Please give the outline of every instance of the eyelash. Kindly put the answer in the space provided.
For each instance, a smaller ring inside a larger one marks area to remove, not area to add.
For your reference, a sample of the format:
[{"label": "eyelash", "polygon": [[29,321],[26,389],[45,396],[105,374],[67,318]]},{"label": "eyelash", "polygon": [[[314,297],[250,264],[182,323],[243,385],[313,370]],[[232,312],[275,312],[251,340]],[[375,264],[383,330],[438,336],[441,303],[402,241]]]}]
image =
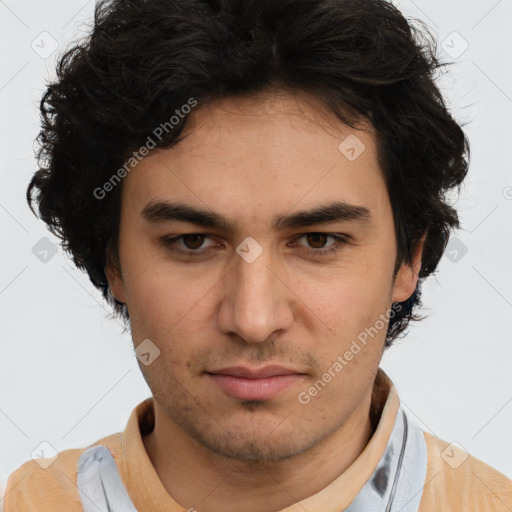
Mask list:
[{"label": "eyelash", "polygon": [[[330,233],[318,232],[308,232],[298,236],[292,241],[295,242],[308,235],[322,235],[333,238],[334,238],[336,242],[324,249],[320,249],[302,248],[303,251],[307,253],[308,256],[325,256],[337,253],[347,242],[347,236],[338,235]],[[188,236],[202,236],[211,238],[207,233],[187,233],[185,234],[173,237],[166,237],[162,238],[162,241],[165,246],[174,252],[182,255],[192,257],[205,255],[208,249],[204,250],[183,249],[176,246],[178,242]]]}]

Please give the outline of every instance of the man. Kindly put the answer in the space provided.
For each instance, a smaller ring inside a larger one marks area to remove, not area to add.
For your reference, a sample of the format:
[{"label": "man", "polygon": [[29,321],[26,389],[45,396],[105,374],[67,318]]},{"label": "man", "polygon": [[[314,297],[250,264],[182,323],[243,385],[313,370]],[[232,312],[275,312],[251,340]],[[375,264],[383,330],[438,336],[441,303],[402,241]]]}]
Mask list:
[{"label": "man", "polygon": [[363,511],[511,510],[512,484],[505,476],[457,448],[420,430],[403,410],[394,387],[379,365],[384,350],[404,331],[420,302],[420,282],[434,271],[446,245],[450,229],[459,225],[456,211],[444,201],[444,193],[461,184],[467,172],[468,143],[459,125],[452,119],[432,78],[438,64],[430,47],[417,41],[404,17],[390,4],[377,0],[249,0],[111,1],[98,5],[91,39],[71,49],[61,60],[57,79],[43,96],[40,166],[28,189],[29,202],[37,200],[40,216],[63,241],[74,259],[129,325],[144,376],[154,396],[135,408],[124,432],[101,439],[91,447],[65,451],[47,468],[31,460],[9,478],[5,510],[124,511]]}]

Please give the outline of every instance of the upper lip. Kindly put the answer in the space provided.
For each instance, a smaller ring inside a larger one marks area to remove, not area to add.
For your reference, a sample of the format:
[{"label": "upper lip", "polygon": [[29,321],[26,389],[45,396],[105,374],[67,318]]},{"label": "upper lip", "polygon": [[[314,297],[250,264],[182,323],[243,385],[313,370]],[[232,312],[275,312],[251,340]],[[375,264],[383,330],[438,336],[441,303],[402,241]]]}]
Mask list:
[{"label": "upper lip", "polygon": [[281,375],[302,374],[299,371],[281,366],[275,365],[270,365],[258,369],[241,366],[227,367],[216,370],[205,372],[210,374],[225,375],[236,377],[253,378],[251,379],[266,378]]}]

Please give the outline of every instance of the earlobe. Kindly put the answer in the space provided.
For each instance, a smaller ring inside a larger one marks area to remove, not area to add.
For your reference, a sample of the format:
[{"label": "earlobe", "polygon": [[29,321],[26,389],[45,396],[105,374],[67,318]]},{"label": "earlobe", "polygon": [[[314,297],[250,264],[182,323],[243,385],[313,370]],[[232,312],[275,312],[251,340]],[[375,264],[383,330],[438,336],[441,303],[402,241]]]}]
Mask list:
[{"label": "earlobe", "polygon": [[396,277],[393,289],[392,302],[402,302],[408,299],[413,293],[416,288],[419,277],[419,273],[421,268],[423,248],[426,236],[424,234],[414,249],[412,257],[412,264],[404,263],[401,266]]},{"label": "earlobe", "polygon": [[105,268],[105,273],[109,284],[110,290],[115,299],[120,302],[126,303],[124,290],[124,286],[120,270],[121,269],[115,268],[111,265],[107,265]]}]

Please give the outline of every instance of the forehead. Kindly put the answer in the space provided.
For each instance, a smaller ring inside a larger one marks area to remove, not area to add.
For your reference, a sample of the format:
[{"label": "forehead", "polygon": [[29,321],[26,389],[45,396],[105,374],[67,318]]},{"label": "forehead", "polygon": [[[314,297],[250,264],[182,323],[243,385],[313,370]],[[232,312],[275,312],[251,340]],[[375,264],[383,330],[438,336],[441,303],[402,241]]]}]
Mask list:
[{"label": "forehead", "polygon": [[327,202],[344,201],[376,209],[387,197],[384,180],[378,164],[374,132],[370,125],[361,123],[356,130],[344,124],[318,100],[312,96],[280,93],[267,93],[245,98],[227,98],[215,101],[190,113],[181,141],[171,148],[155,150],[135,167],[125,179],[123,186],[123,203],[141,211],[148,201],[157,199],[186,201],[190,204],[237,216],[259,218],[267,213],[291,210],[298,204],[305,208]]}]

